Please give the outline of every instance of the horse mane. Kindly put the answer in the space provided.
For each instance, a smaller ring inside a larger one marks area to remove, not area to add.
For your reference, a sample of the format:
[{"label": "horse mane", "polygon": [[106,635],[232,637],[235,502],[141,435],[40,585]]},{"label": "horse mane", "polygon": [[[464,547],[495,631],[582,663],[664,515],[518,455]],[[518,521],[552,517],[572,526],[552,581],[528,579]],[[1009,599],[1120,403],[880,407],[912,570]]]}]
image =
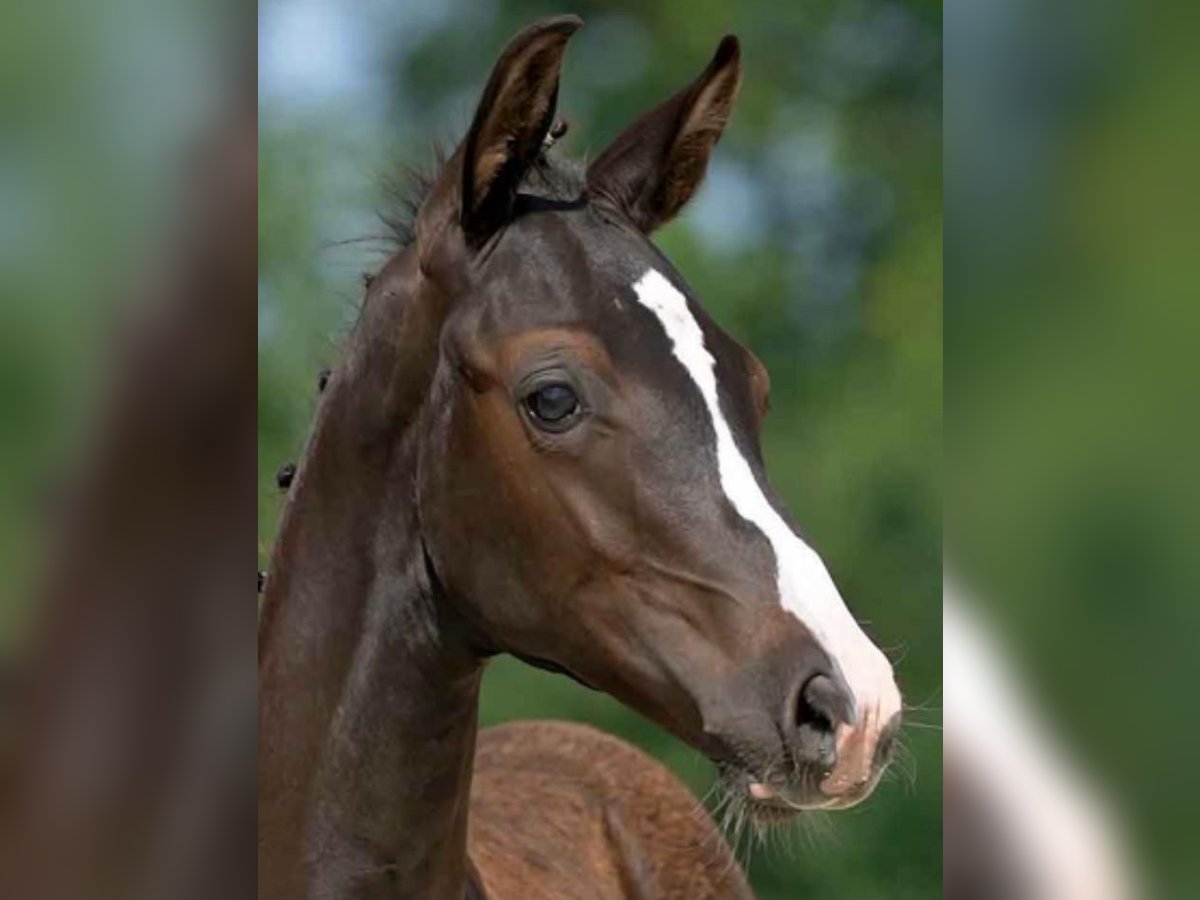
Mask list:
[{"label": "horse mane", "polygon": [[[386,205],[379,215],[397,249],[409,248],[415,239],[415,224],[419,211],[430,193],[449,156],[443,144],[434,144],[432,162],[426,166],[408,166],[403,168],[398,176],[385,182]],[[522,180],[520,187],[522,193],[544,200],[567,202],[577,199],[584,191],[586,179],[586,161],[562,158],[548,147],[541,152]]]}]

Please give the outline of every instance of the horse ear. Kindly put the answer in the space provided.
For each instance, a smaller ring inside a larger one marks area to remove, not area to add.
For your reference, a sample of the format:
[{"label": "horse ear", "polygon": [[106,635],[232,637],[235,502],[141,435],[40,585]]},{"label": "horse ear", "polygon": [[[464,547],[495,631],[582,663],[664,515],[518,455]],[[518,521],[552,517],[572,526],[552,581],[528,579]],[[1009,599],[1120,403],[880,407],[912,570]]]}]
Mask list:
[{"label": "horse ear", "polygon": [[741,81],[740,47],[736,36],[724,36],[708,66],[690,85],[631,124],[590,166],[586,177],[590,194],[616,204],[647,234],[673,218],[696,191],[706,171],[708,160],[729,119]]},{"label": "horse ear", "polygon": [[582,24],[582,20],[571,14],[542,20],[526,28],[510,41],[495,65],[461,149],[460,223],[469,240],[475,244],[492,233],[509,218],[519,182],[539,154],[555,114],[561,65],[567,41]]}]

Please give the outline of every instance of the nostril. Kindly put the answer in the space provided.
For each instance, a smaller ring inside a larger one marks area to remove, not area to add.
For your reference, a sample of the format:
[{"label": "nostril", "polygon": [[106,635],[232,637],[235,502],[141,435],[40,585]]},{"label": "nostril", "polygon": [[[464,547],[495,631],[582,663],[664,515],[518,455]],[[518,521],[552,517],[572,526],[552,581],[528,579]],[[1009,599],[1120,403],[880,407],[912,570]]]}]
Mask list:
[{"label": "nostril", "polygon": [[798,690],[791,708],[793,735],[793,750],[798,760],[815,764],[827,769],[833,766],[837,757],[834,735],[838,723],[850,720],[853,708],[846,692],[834,678],[823,674],[811,676]]},{"label": "nostril", "polygon": [[838,680],[828,675],[818,674],[810,678],[804,685],[800,693],[796,707],[797,725],[809,723],[822,726],[832,732],[838,724],[844,723],[853,724],[855,718],[853,702],[848,690],[844,688]]},{"label": "nostril", "polygon": [[830,708],[826,696],[826,689],[822,683],[830,681],[826,676],[817,675],[807,681],[800,691],[795,703],[795,725],[799,728],[810,728],[820,731],[832,732],[834,727]]}]

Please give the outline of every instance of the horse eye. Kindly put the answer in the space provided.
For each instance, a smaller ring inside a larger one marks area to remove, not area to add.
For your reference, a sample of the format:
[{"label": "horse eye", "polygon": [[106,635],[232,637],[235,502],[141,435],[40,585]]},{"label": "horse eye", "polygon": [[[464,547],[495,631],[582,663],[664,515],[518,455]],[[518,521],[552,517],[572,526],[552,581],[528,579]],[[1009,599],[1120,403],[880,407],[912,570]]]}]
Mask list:
[{"label": "horse eye", "polygon": [[561,383],[551,383],[538,388],[525,397],[524,403],[535,424],[546,426],[552,429],[565,427],[580,410],[579,400],[575,392],[569,385]]}]

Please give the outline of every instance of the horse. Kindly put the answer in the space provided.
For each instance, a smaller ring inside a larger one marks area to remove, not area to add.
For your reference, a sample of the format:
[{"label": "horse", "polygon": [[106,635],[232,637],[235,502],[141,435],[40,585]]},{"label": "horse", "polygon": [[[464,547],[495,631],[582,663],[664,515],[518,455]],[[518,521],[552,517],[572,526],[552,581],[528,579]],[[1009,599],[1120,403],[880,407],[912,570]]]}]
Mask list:
[{"label": "horse", "polygon": [[480,685],[488,658],[504,652],[610,694],[715,762],[727,795],[755,822],[772,823],[809,809],[850,807],[871,793],[890,757],[902,704],[889,661],[856,623],[819,556],[797,535],[767,479],[758,437],[770,389],[764,366],[707,314],[686,282],[649,238],[693,196],[733,109],[742,74],[739,42],[727,35],[697,79],[632,123],[589,165],[562,160],[552,147],[561,65],[580,18],[565,15],[536,22],[511,39],[491,72],[466,136],[441,165],[416,203],[409,237],[370,282],[342,359],[325,381],[309,440],[291,482],[267,577],[260,624],[259,889],[261,898],[401,897],[428,900],[607,900],[611,898],[750,898],[748,883],[706,811],[674,776],[636,749],[581,725],[532,721],[476,733]]}]

